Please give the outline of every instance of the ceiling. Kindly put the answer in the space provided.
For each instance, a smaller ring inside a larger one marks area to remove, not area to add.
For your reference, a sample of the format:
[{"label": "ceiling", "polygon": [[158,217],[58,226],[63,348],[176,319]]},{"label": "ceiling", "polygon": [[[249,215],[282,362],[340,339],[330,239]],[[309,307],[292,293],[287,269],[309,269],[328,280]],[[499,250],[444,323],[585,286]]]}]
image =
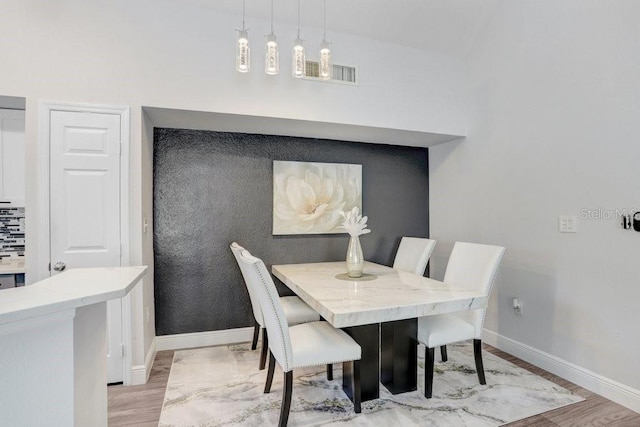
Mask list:
[{"label": "ceiling", "polygon": [[[477,34],[484,26],[490,17],[497,0],[326,0],[327,16],[327,38],[331,41],[331,32],[338,32],[440,53],[457,55],[466,54],[472,46]],[[305,30],[322,29],[323,0],[300,0],[301,16],[301,35],[304,40]],[[242,0],[192,0],[203,7],[238,17],[238,27],[242,26]],[[297,21],[297,0],[274,0],[274,18],[276,34],[278,21],[296,26]],[[246,27],[251,28],[251,19],[270,20],[271,2],[267,0],[246,0]]]}]

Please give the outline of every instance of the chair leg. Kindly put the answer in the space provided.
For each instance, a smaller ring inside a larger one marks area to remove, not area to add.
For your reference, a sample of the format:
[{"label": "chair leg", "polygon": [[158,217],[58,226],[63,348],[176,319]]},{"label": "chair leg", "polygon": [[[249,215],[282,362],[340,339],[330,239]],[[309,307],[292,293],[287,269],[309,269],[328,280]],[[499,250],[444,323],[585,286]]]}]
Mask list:
[{"label": "chair leg", "polygon": [[269,393],[271,388],[275,367],[275,360],[274,356],[270,353],[268,370],[267,374],[265,386],[264,393]]},{"label": "chair leg", "polygon": [[424,392],[425,398],[430,399],[432,396],[433,383],[434,371],[435,353],[434,348],[425,347],[425,369],[424,367],[425,375],[425,379]]},{"label": "chair leg", "polygon": [[474,353],[476,368],[479,381],[480,385],[485,385],[486,383],[485,375],[483,365],[481,349],[482,351],[482,344],[480,339],[474,339],[473,341]]},{"label": "chair leg", "polygon": [[333,366],[332,364],[328,364],[326,365],[327,379],[328,381],[332,381],[333,379]]},{"label": "chair leg", "polygon": [[284,381],[283,396],[282,400],[280,416],[279,421],[279,427],[285,427],[287,426],[291,403],[292,396],[293,378],[293,370],[288,372],[284,373]]},{"label": "chair leg", "polygon": [[353,366],[353,370],[354,388],[353,392],[354,408],[354,413],[361,413],[361,394],[360,371],[360,360],[356,360],[352,362]]},{"label": "chair leg", "polygon": [[254,326],[254,330],[252,343],[251,350],[255,350],[257,347],[257,343],[259,335],[260,329],[261,329],[260,325],[256,322]]},{"label": "chair leg", "polygon": [[447,351],[446,345],[442,345],[444,346],[440,346],[441,358],[442,362],[446,362],[448,360]]},{"label": "chair leg", "polygon": [[261,354],[259,366],[259,369],[262,370],[265,368],[268,350],[268,336],[266,328],[262,328],[262,333],[263,337],[262,344]]}]

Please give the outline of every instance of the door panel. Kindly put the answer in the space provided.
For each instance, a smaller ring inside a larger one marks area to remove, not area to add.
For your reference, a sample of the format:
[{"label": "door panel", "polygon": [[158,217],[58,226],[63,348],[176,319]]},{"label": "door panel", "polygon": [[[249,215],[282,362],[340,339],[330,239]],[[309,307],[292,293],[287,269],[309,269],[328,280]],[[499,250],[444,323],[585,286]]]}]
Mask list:
[{"label": "door panel", "polygon": [[[52,111],[50,121],[50,219],[51,265],[62,271],[62,264],[68,268],[121,266],[120,201],[120,116],[113,114],[82,112]],[[108,346],[107,365],[109,382],[120,382],[123,378],[121,300],[107,302]],[[52,274],[58,273],[52,269]]]},{"label": "door panel", "polygon": [[60,234],[61,244],[63,239],[66,240],[61,248],[65,252],[78,253],[87,252],[94,257],[98,258],[95,262],[100,262],[99,258],[105,256],[109,250],[108,231],[110,226],[109,219],[104,213],[108,213],[108,176],[107,171],[90,171],[66,170],[63,177],[64,181],[63,190],[66,216],[63,218],[65,234]]}]

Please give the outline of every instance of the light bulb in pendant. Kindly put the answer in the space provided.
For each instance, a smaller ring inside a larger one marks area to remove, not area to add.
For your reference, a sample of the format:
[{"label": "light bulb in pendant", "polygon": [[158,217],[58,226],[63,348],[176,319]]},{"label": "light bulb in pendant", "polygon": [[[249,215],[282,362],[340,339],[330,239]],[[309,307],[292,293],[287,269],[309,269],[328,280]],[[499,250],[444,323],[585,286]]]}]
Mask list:
[{"label": "light bulb in pendant", "polygon": [[321,46],[320,53],[320,64],[319,75],[320,79],[327,80],[331,79],[331,62],[330,43],[323,39]]},{"label": "light bulb in pendant", "polygon": [[243,29],[238,31],[238,36],[236,50],[236,70],[239,72],[245,73],[249,72],[250,68],[250,52],[248,36],[248,31]]},{"label": "light bulb in pendant", "polygon": [[274,75],[278,74],[279,70],[279,57],[278,46],[275,34],[273,32],[267,36],[266,50],[265,55],[265,73],[269,75]]},{"label": "light bulb in pendant", "polygon": [[294,42],[293,52],[292,59],[293,57],[292,72],[293,77],[300,78],[305,76],[305,71],[306,63],[305,52],[303,42],[299,37]]}]

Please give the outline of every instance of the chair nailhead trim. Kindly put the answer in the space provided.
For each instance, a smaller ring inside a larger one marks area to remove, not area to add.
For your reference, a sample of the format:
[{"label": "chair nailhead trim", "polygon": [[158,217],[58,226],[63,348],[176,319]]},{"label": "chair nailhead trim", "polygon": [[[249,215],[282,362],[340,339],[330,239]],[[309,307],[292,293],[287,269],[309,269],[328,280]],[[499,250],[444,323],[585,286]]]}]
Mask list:
[{"label": "chair nailhead trim", "polygon": [[[284,350],[284,355],[286,367],[282,368],[290,368],[290,363],[288,359],[287,352],[287,347],[284,341],[285,333],[282,328],[282,322],[278,315],[278,311],[276,310],[276,306],[270,293],[266,282],[264,277],[261,273],[260,268],[258,268],[258,263],[262,261],[255,262],[253,265],[258,275],[263,283],[264,287],[277,319],[281,334],[282,340],[283,338],[282,346]],[[286,332],[288,335],[288,328]]]}]

